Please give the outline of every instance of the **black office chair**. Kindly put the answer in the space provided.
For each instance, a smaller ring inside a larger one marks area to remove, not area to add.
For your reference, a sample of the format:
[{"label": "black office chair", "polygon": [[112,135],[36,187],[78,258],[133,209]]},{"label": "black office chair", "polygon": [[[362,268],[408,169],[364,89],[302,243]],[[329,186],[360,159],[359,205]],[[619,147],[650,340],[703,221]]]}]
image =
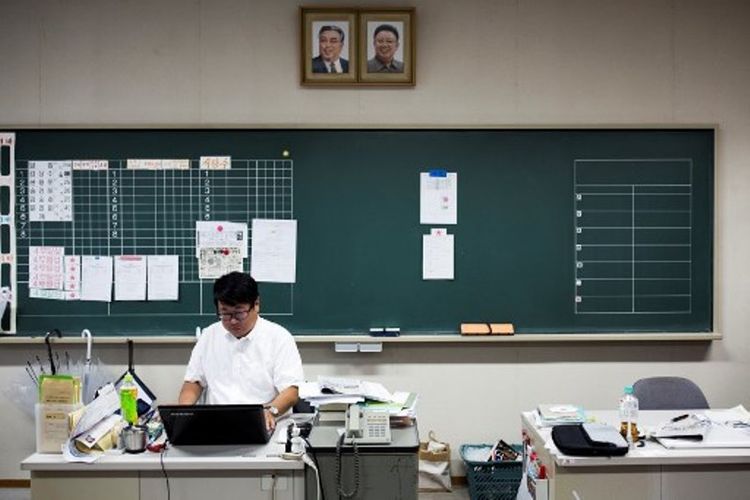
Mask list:
[{"label": "black office chair", "polygon": [[710,407],[701,389],[691,380],[681,377],[651,377],[638,380],[633,386],[634,394],[638,399],[640,410],[671,410],[694,409],[706,409]]},{"label": "black office chair", "polygon": [[293,407],[292,412],[295,413],[314,413],[315,411],[314,407],[304,398],[299,398]]}]

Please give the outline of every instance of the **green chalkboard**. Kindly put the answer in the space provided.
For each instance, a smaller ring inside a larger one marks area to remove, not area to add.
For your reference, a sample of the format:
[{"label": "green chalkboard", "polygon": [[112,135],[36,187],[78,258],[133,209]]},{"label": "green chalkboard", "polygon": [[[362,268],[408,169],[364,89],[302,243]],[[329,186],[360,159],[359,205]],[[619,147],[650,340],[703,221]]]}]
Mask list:
[{"label": "green chalkboard", "polygon": [[[250,222],[254,217],[298,220],[296,284],[261,283],[261,313],[298,335],[359,333],[375,326],[400,326],[402,333],[453,334],[462,322],[512,322],[520,333],[575,332],[704,332],[712,330],[714,130],[706,129],[666,130],[350,130],[18,130],[14,158],[17,328],[19,335],[37,335],[55,327],[72,334],[85,327],[101,335],[185,335],[215,320],[210,281],[198,279],[195,239],[195,220]],[[66,255],[99,256],[138,255],[178,255],[180,264],[179,301],[99,302],[31,298],[29,287],[29,247],[62,246]],[[106,160],[106,169],[97,170],[89,165],[71,171],[72,219],[66,222],[32,220],[28,194],[32,162]],[[457,173],[457,225],[420,225],[420,172]],[[422,279],[423,235],[441,226],[454,236],[454,280]],[[187,169],[128,170],[128,159],[189,159]],[[231,170],[200,170],[201,156],[231,156]],[[8,283],[11,276],[4,263],[3,280]]]}]

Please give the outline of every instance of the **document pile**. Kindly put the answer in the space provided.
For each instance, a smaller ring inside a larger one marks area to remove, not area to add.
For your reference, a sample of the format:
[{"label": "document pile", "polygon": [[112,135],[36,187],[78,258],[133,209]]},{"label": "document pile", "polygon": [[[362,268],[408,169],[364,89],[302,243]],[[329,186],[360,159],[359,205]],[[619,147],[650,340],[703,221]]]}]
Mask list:
[{"label": "document pile", "polygon": [[582,408],[578,406],[570,404],[540,404],[537,409],[538,421],[541,426],[546,427],[563,424],[570,424],[583,423],[585,420],[585,414]]},{"label": "document pile", "polygon": [[686,439],[698,441],[703,441],[711,426],[711,421],[703,415],[691,414],[684,414],[671,419],[663,423],[656,428],[652,435],[656,438],[660,440],[664,438],[679,439]]},{"label": "document pile", "polygon": [[740,404],[736,408],[716,410],[706,410],[701,414],[694,414],[690,413],[677,416],[658,426],[649,434],[667,448],[750,448],[750,413]]},{"label": "document pile", "polygon": [[350,404],[362,402],[366,399],[387,402],[392,401],[392,395],[382,384],[354,379],[333,377],[319,376],[317,382],[305,382],[300,388],[300,397],[304,398],[313,406],[318,407],[333,404]]},{"label": "document pile", "polygon": [[416,415],[416,406],[418,397],[416,393],[397,391],[393,393],[392,401],[388,402],[382,402],[367,400],[363,406],[365,408],[388,412],[390,417],[389,419],[391,427],[407,427],[413,425]]},{"label": "document pile", "polygon": [[335,377],[319,376],[317,382],[305,382],[300,386],[299,395],[319,411],[319,420],[344,420],[344,415],[348,406],[352,404],[359,404],[364,407],[376,409],[388,412],[391,418],[392,424],[411,425],[416,415],[416,408],[417,394],[405,392],[396,392],[392,393],[379,383],[355,379]]},{"label": "document pile", "polygon": [[733,428],[746,429],[750,428],[750,413],[743,405],[739,405],[732,408],[716,410],[705,410],[705,416],[710,419],[713,423]]},{"label": "document pile", "polygon": [[99,390],[99,396],[75,414],[74,419],[75,424],[69,439],[63,448],[63,459],[67,462],[82,462],[89,463],[94,461],[99,457],[99,453],[90,453],[92,452],[105,451],[116,446],[117,437],[122,421],[120,415],[115,413],[119,408],[119,396],[111,382]]}]

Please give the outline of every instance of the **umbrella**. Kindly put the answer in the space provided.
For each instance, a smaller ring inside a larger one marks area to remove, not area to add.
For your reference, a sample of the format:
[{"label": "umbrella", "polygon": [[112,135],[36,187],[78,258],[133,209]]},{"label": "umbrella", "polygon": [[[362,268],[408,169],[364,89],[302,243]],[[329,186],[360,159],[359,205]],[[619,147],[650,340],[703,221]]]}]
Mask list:
[{"label": "umbrella", "polygon": [[12,294],[8,286],[0,288],[0,319],[4,316],[6,309],[12,298]]},{"label": "umbrella", "polygon": [[50,341],[50,336],[55,334],[58,338],[62,338],[62,332],[58,329],[52,329],[46,333],[44,340],[47,348],[48,357],[49,361],[50,369],[52,375],[57,375],[57,368],[54,361],[52,353],[52,347]]},{"label": "umbrella", "polygon": [[115,385],[118,389],[118,390],[125,376],[129,373],[133,379],[133,383],[138,387],[138,415],[142,415],[148,412],[151,408],[156,399],[155,395],[135,372],[134,363],[134,342],[130,339],[128,339],[128,369],[116,380]]},{"label": "umbrella", "polygon": [[98,389],[110,382],[114,379],[114,374],[101,363],[99,359],[92,357],[92,346],[93,336],[89,329],[84,329],[81,333],[81,337],[86,339],[86,351],[85,356],[82,360],[77,362],[71,370],[71,374],[80,376],[82,387],[82,403],[87,404],[94,400]]},{"label": "umbrella", "polygon": [[92,339],[91,333],[88,329],[84,329],[81,333],[81,337],[86,339],[86,354],[84,360],[82,378],[82,390],[84,403],[88,403],[90,401],[87,397],[89,393],[90,383],[91,362]]}]

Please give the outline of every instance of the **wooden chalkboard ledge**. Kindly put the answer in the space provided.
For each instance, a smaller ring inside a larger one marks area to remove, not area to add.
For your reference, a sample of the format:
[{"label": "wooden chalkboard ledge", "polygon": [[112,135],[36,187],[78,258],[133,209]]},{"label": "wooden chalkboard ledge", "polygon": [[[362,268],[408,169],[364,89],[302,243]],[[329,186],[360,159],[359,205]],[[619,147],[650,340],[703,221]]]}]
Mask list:
[{"label": "wooden chalkboard ledge", "polygon": [[[298,344],[331,343],[451,343],[461,344],[484,343],[572,343],[626,342],[677,341],[681,342],[722,340],[723,336],[720,332],[677,332],[670,333],[560,333],[471,336],[462,336],[458,334],[404,334],[398,337],[372,337],[368,335],[298,335],[294,337]],[[195,336],[138,336],[130,337],[100,336],[95,338],[95,344],[120,344],[129,339],[141,344],[192,344],[195,340]],[[1,336],[0,344],[44,344],[44,337],[8,336]],[[73,337],[53,340],[55,344],[84,344],[84,339]]]}]

